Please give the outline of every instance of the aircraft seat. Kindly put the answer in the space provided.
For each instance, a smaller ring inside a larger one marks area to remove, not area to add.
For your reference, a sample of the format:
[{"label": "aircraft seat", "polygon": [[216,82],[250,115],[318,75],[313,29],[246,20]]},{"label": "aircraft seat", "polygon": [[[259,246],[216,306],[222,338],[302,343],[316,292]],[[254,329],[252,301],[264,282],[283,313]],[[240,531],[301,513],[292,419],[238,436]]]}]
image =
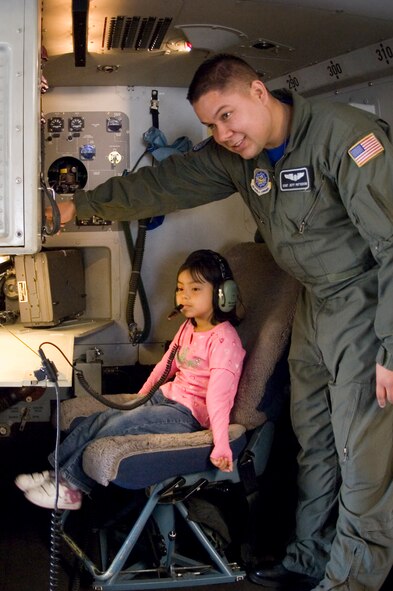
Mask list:
[{"label": "aircraft seat", "polygon": [[[274,390],[274,369],[286,352],[299,288],[299,284],[278,267],[265,245],[250,242],[236,245],[225,254],[239,288],[240,300],[239,315],[245,316],[237,328],[247,355],[231,415],[230,442],[234,458],[234,471],[230,473],[219,472],[209,461],[212,444],[211,432],[206,430],[189,434],[170,434],[109,437],[92,442],[84,451],[83,468],[88,475],[102,485],[114,484],[124,489],[146,489],[146,503],[111,563],[104,555],[100,569],[85,556],[81,561],[94,578],[94,588],[111,591],[191,586],[238,581],[245,577],[245,572],[236,564],[230,564],[222,551],[218,550],[201,525],[189,518],[187,502],[197,491],[224,483],[243,483],[246,495],[254,495],[257,484],[257,479],[264,471],[269,455],[274,429],[273,423],[269,418],[269,410],[263,399],[265,392]],[[152,517],[160,531],[163,548],[161,557],[152,569],[144,564],[129,565],[130,557],[147,523]],[[78,397],[63,402],[61,406],[61,429],[66,430],[82,418],[106,406],[91,397]],[[209,559],[209,565],[177,553],[176,529],[177,519],[183,519],[191,529]],[[129,395],[120,394],[109,397],[119,403],[130,401]],[[66,534],[65,539],[75,552],[75,543],[68,540]]]}]

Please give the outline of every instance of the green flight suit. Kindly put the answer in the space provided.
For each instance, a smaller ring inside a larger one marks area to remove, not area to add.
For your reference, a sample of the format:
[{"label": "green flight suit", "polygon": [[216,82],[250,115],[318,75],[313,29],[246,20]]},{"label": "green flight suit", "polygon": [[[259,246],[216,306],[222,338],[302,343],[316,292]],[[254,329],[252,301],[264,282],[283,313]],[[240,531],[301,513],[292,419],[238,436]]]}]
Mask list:
[{"label": "green flight suit", "polygon": [[[393,371],[393,148],[387,137],[388,125],[372,115],[338,103],[309,102],[294,94],[290,138],[283,157],[273,166],[264,150],[257,158],[247,161],[219,146],[212,139],[183,156],[168,158],[155,168],[145,168],[130,176],[113,178],[94,190],[75,194],[77,213],[80,218],[96,215],[113,220],[141,219],[222,199],[238,191],[252,212],[261,234],[279,265],[304,285],[295,316],[290,355],[292,422],[301,447],[299,458],[299,492],[296,540],[289,545],[284,563],[288,568],[321,578],[317,590],[354,591],[378,591],[393,564],[393,405],[380,409],[375,398],[375,360]],[[276,95],[286,100],[289,94],[283,91]]]}]

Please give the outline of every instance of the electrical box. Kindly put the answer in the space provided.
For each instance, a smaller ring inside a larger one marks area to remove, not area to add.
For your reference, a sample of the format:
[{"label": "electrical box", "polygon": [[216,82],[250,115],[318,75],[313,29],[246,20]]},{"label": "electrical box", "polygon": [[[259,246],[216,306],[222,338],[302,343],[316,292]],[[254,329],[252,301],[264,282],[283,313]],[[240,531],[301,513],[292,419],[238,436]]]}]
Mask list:
[{"label": "electrical box", "polygon": [[79,317],[85,309],[86,295],[85,291],[84,270],[81,251],[77,249],[65,249],[63,250],[52,250],[31,255],[26,255],[15,257],[15,267],[18,292],[20,315],[20,321],[24,326],[33,327],[53,327],[64,321]]},{"label": "electrical box", "polygon": [[41,249],[41,228],[42,224],[41,197],[39,193],[40,179],[40,84],[41,77],[40,18],[41,2],[37,0],[1,0],[1,8],[4,18],[0,19],[0,254],[34,253]]},{"label": "electrical box", "polygon": [[80,111],[78,112],[53,112],[45,114],[46,121],[44,138],[45,158],[48,185],[59,195],[71,195],[78,189],[90,190],[114,176],[121,176],[124,170],[129,167],[129,118],[124,112],[112,112]]}]

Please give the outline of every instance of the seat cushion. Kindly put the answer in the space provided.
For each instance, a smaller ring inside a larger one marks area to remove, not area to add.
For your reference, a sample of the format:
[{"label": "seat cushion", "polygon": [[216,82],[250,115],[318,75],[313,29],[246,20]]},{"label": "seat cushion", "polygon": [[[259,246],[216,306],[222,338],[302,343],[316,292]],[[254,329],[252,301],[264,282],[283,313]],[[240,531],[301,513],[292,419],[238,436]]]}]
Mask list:
[{"label": "seat cushion", "polygon": [[[86,448],[83,458],[83,468],[87,475],[106,487],[111,481],[124,488],[139,489],[176,476],[211,471],[218,473],[223,477],[224,473],[218,471],[211,463],[209,459],[212,448],[212,434],[209,429],[197,432],[184,434],[155,434],[120,436],[103,438],[93,442]],[[235,459],[246,445],[245,428],[240,425],[230,425],[230,445]]]}]

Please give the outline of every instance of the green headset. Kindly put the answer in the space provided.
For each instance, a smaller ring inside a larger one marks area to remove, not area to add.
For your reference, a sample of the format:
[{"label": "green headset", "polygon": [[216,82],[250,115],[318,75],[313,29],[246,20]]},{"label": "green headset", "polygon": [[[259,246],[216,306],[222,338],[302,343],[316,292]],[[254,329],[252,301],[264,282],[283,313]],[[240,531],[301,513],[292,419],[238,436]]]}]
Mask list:
[{"label": "green headset", "polygon": [[[214,262],[220,273],[221,279],[218,285],[214,285],[213,296],[213,306],[215,310],[219,310],[224,313],[228,313],[235,309],[238,298],[238,289],[233,277],[232,273],[226,260],[213,250],[202,249],[191,253],[184,264],[187,265],[190,257],[199,256],[210,257]],[[176,294],[175,297],[175,306],[171,313],[167,316],[170,321],[180,311],[183,306],[181,304],[176,306]]]},{"label": "green headset", "polygon": [[232,311],[236,306],[238,295],[238,289],[233,277],[232,273],[225,259],[215,252],[210,250],[205,252],[209,252],[216,262],[220,271],[222,281],[216,290],[215,298],[214,299],[216,304],[221,311],[226,313]]}]

